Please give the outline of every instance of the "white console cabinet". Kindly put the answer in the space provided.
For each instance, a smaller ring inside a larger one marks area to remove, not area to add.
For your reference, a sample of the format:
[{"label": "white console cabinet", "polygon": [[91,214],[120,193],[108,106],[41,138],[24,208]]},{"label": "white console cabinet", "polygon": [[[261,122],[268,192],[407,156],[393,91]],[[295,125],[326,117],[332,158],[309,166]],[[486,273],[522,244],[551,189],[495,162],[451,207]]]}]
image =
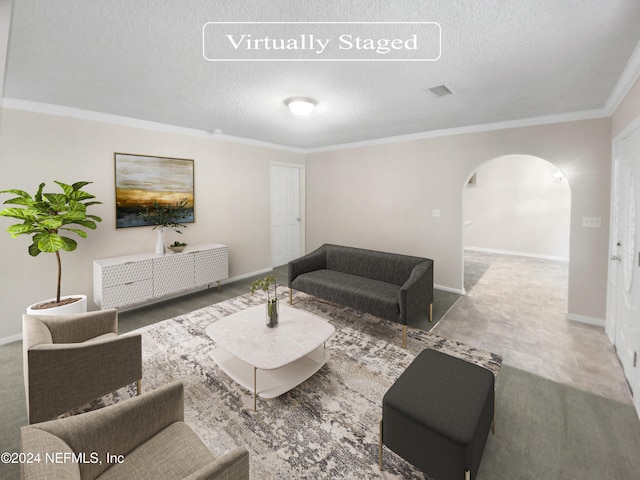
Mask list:
[{"label": "white console cabinet", "polygon": [[228,278],[228,249],[226,245],[213,244],[189,245],[181,253],[153,254],[139,254],[101,259],[93,261],[93,271],[94,301],[102,309],[131,306],[181,292],[186,292],[195,288],[217,283],[220,289],[220,280]]}]

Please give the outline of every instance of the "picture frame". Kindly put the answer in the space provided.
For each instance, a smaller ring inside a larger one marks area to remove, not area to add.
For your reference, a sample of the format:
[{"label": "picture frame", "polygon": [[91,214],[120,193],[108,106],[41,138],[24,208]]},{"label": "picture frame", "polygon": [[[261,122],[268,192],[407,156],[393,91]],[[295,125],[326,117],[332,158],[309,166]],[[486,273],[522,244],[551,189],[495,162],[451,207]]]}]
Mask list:
[{"label": "picture frame", "polygon": [[114,153],[115,181],[116,228],[127,228],[152,225],[139,214],[147,208],[152,209],[156,201],[159,205],[173,205],[187,198],[187,216],[181,223],[195,223],[194,186],[194,160],[177,158],[123,153]]}]

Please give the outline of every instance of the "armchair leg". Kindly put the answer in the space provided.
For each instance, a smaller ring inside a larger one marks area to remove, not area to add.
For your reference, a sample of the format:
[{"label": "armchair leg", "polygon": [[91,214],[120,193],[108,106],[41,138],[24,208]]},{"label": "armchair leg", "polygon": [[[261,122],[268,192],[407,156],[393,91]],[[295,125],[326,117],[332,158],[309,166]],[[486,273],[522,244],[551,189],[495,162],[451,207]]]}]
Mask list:
[{"label": "armchair leg", "polygon": [[429,322],[431,323],[433,320],[433,303],[431,303],[429,307]]},{"label": "armchair leg", "polygon": [[407,326],[405,325],[403,325],[403,348],[406,349],[407,347]]},{"label": "armchair leg", "polygon": [[141,379],[138,379],[136,382],[137,392],[137,396],[140,396],[141,394]]},{"label": "armchair leg", "polygon": [[293,289],[289,288],[289,303],[291,306],[292,302],[292,290]]}]

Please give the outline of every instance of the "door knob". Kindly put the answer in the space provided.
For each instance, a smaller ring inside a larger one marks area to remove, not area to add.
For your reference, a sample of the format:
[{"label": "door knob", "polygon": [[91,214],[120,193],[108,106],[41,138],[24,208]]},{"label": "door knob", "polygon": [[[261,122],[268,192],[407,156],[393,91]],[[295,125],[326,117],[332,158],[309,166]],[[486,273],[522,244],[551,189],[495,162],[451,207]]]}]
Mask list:
[{"label": "door knob", "polygon": [[618,261],[622,258],[621,257],[620,255],[611,255],[610,258],[611,260]]}]

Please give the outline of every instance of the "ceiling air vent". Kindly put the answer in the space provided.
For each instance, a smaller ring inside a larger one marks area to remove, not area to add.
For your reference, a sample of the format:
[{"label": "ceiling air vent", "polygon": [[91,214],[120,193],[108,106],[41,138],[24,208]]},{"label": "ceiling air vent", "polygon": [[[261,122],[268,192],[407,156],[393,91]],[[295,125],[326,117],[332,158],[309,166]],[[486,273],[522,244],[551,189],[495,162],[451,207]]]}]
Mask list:
[{"label": "ceiling air vent", "polygon": [[438,98],[446,96],[451,95],[453,94],[452,90],[448,87],[446,85],[442,84],[434,87],[429,88],[427,91],[434,96]]}]

